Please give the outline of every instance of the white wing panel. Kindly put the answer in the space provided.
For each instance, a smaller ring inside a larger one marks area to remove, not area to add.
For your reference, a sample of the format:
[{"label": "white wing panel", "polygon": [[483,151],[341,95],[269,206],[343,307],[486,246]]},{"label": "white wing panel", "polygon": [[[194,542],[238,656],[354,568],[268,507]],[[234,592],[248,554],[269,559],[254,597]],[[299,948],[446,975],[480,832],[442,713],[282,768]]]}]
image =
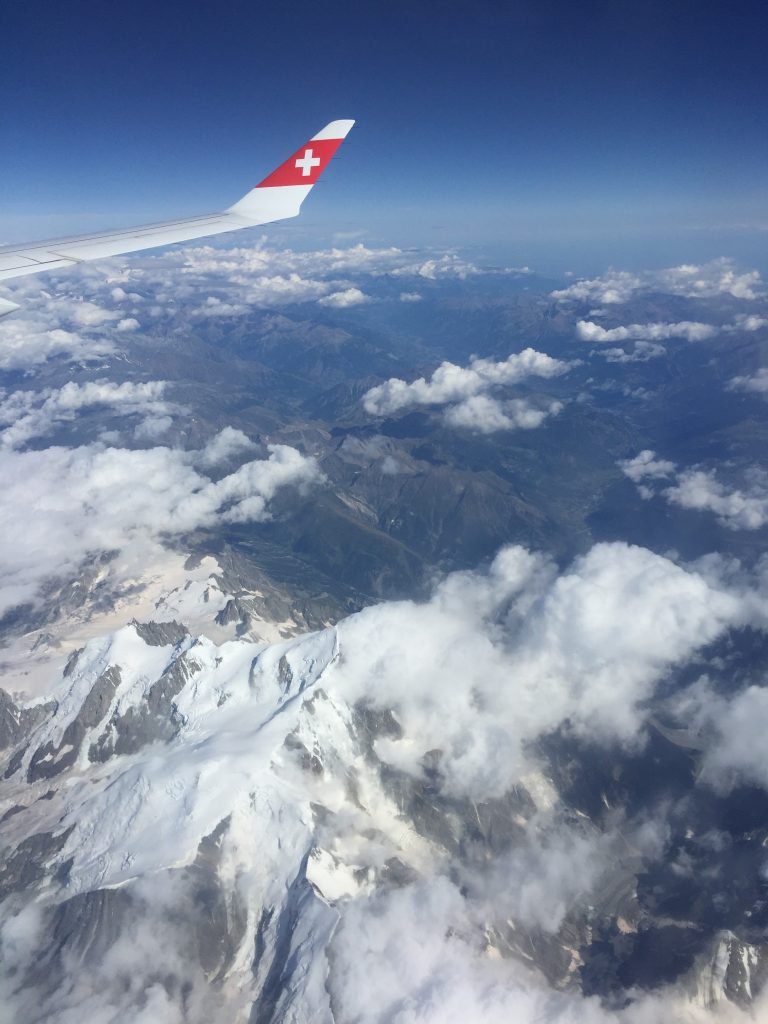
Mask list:
[{"label": "white wing panel", "polygon": [[0,280],[72,266],[74,263],[113,256],[234,230],[247,226],[250,222],[241,217],[226,213],[211,216],[117,231],[38,242],[22,249],[0,248]]},{"label": "white wing panel", "polygon": [[34,260],[26,259],[21,253],[4,263],[0,273],[0,280],[9,279],[27,275],[72,267],[78,261],[70,259],[65,259],[44,253]]}]

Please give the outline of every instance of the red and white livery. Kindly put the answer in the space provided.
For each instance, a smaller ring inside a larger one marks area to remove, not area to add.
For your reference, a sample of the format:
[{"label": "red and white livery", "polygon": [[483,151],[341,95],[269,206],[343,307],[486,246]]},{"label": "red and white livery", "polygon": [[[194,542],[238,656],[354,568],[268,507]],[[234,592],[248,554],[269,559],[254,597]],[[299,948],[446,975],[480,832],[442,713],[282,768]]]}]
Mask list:
[{"label": "red and white livery", "polygon": [[[220,213],[125,229],[0,247],[0,280],[69,267],[82,262],[209,236],[294,217],[299,214],[301,205],[354,124],[354,120],[337,120],[328,124],[290,157],[236,203]],[[19,307],[14,303],[0,299],[0,317]]]}]

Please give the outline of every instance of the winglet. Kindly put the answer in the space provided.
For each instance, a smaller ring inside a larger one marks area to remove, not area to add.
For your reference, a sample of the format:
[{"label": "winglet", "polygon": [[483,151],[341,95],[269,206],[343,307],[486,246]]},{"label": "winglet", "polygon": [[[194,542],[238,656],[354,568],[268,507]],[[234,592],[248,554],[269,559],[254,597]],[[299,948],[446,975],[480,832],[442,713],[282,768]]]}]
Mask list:
[{"label": "winglet", "polygon": [[354,120],[338,120],[331,122],[309,140],[245,196],[226,211],[231,214],[260,223],[281,219],[298,215],[301,204],[326,167],[354,124]]}]

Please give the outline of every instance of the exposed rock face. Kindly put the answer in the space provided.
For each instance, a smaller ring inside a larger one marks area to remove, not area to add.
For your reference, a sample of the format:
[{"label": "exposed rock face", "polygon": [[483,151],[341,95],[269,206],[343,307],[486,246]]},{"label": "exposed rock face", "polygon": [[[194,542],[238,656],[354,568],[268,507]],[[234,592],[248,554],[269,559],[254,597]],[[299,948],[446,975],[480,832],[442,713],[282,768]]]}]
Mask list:
[{"label": "exposed rock face", "polygon": [[15,746],[28,735],[49,715],[53,707],[53,703],[39,704],[28,707],[17,705],[9,694],[4,690],[0,688],[0,752]]}]

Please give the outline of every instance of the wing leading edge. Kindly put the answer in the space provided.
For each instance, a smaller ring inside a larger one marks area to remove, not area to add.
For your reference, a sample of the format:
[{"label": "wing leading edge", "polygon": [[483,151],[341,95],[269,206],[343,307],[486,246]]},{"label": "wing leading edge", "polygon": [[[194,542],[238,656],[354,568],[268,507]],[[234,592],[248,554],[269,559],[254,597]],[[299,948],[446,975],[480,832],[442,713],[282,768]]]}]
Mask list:
[{"label": "wing leading edge", "polygon": [[[267,177],[233,205],[220,213],[114,231],[102,232],[10,246],[0,247],[0,281],[31,274],[66,268],[82,262],[214,235],[293,217],[299,214],[301,205],[354,124],[353,120],[339,120],[331,122]],[[0,299],[0,316],[19,308],[13,303]]]}]

